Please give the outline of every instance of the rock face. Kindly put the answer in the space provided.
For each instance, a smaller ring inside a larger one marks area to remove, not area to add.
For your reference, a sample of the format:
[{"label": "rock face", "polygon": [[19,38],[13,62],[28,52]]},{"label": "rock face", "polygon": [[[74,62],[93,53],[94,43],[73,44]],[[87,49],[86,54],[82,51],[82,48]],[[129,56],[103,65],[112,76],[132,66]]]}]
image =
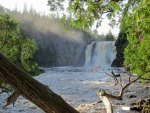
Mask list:
[{"label": "rock face", "polygon": [[118,39],[117,39],[115,44],[117,53],[116,56],[116,57],[112,63],[111,66],[114,67],[123,67],[124,57],[124,53],[123,53],[126,46],[127,46],[128,42],[126,36],[126,34],[122,31],[121,31],[118,36]]},{"label": "rock face", "polygon": [[34,57],[34,59],[38,62],[39,66],[47,67],[54,66],[80,66],[84,65],[85,57],[85,50],[87,45],[90,41],[90,35],[84,32],[75,30],[64,31],[64,27],[63,29],[62,26],[57,23],[53,21],[48,25],[51,25],[43,28],[38,24],[30,24],[30,22],[27,22],[23,24],[21,24],[20,29],[21,27],[21,32],[25,35],[34,39],[36,39],[35,40],[37,44],[38,50]]}]

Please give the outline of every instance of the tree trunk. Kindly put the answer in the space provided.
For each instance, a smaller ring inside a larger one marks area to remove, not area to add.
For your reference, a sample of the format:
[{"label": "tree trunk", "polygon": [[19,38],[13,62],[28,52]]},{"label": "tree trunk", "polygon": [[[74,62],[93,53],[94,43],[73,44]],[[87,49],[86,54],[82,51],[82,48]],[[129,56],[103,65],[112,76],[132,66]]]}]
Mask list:
[{"label": "tree trunk", "polygon": [[12,86],[15,89],[13,90],[19,91],[19,93],[27,99],[29,100],[39,107],[44,111],[47,113],[78,113],[78,111],[76,110],[64,101],[60,96],[56,94],[47,87],[31,77],[15,65],[12,63],[0,53],[0,79],[1,79]]}]

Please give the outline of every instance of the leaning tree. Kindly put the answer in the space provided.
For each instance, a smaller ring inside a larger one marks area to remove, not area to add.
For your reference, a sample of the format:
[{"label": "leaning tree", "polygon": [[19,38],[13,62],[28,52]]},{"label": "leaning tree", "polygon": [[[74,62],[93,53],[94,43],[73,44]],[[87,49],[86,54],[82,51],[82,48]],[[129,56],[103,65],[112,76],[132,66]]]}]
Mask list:
[{"label": "leaning tree", "polygon": [[17,98],[21,95],[32,102],[39,107],[44,111],[47,113],[78,113],[78,111],[77,111],[64,101],[60,96],[56,94],[46,86],[34,79],[25,72],[18,67],[14,64],[12,63],[5,57],[1,54],[0,55],[0,79],[11,85],[14,89],[15,90],[12,95],[7,98],[4,107],[5,107],[9,105],[16,101]]},{"label": "leaning tree", "polygon": [[[115,25],[115,19],[116,15],[119,15],[120,21],[126,23],[122,25],[127,25],[128,23],[131,25],[123,27],[128,34],[127,36],[129,41],[130,46],[129,48],[132,48],[132,52],[128,52],[128,50],[126,53],[134,54],[133,56],[138,55],[136,56],[140,58],[137,53],[136,55],[133,49],[137,50],[135,46],[139,45],[138,51],[140,54],[145,56],[140,59],[136,59],[136,57],[131,58],[127,58],[126,65],[132,67],[129,67],[132,71],[138,73],[136,74],[141,74],[147,77],[148,76],[149,77],[150,64],[147,62],[150,57],[148,56],[147,52],[143,51],[144,47],[142,43],[146,44],[146,49],[149,53],[149,42],[148,37],[149,35],[148,30],[149,32],[149,27],[147,27],[147,23],[149,23],[149,11],[150,1],[148,0],[127,0],[129,1],[123,0],[71,0],[67,2],[69,3],[68,8],[69,16],[65,16],[65,14],[62,18],[62,20],[64,20],[68,17],[69,17],[70,22],[64,24],[68,24],[71,26],[79,28],[86,30],[89,28],[96,22],[97,27],[100,26],[101,21],[103,17],[103,15],[106,15],[110,20],[111,18],[111,25]],[[0,54],[0,79],[11,85],[14,89],[15,90],[13,94],[9,97],[6,100],[5,106],[6,106],[12,103],[16,100],[19,95],[23,96],[38,106],[42,109],[47,113],[78,113],[78,111],[77,111],[64,101],[60,96],[56,94],[47,87],[36,80],[32,78],[22,70],[12,63],[5,57],[2,54],[4,53]],[[48,4],[49,4],[52,10],[62,10],[63,8],[63,1],[65,0],[48,0]],[[138,67],[142,67],[140,71],[139,72],[137,67],[136,62],[139,64]],[[135,40],[135,41],[137,45],[134,45],[134,43],[130,43],[131,40]],[[131,22],[135,19],[135,24]],[[141,7],[138,11],[137,7]],[[146,75],[143,70],[146,70]],[[134,63],[132,66],[132,61],[134,61]],[[145,11],[144,15],[142,11]],[[141,17],[138,16],[142,15]],[[137,21],[139,24],[136,23]],[[124,18],[127,17],[129,18]]]}]

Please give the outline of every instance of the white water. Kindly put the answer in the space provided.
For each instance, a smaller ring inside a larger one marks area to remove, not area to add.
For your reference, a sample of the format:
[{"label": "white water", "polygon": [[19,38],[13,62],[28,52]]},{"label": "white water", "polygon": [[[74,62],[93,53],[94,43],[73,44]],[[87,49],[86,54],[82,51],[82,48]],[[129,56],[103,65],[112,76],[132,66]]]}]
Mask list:
[{"label": "white water", "polygon": [[115,42],[113,41],[100,41],[98,42],[93,42],[87,46],[86,52],[85,65],[85,66],[98,67],[103,68],[107,68],[111,67],[111,64],[114,59],[116,55],[116,49],[114,45]]},{"label": "white water", "polygon": [[[109,77],[105,76],[104,72],[108,72],[109,73],[112,71],[110,67],[111,63],[115,56],[115,51],[114,42],[92,42],[91,44],[87,46],[85,67],[59,67],[47,68],[43,68],[46,72],[34,78],[36,79],[42,83],[49,86],[50,89],[59,95],[67,102],[75,108],[81,111],[88,113],[94,113],[96,108],[94,107],[93,103],[99,101],[99,97],[96,95],[96,91],[100,88],[102,88],[107,89],[107,88],[106,84],[109,78]],[[41,110],[36,106],[22,97],[19,98],[14,107],[12,105],[7,107],[6,109],[1,109],[2,108],[4,99],[8,96],[7,94],[3,94],[0,96],[0,113],[43,113],[43,111]],[[94,69],[93,66],[99,66],[104,68],[100,68],[97,70]],[[105,67],[109,67],[109,69],[107,68]]]},{"label": "white water", "polygon": [[[50,89],[59,95],[62,96],[63,99],[75,108],[79,109],[83,109],[82,106],[86,107],[86,109],[90,109],[85,113],[93,113],[93,111],[89,111],[95,109],[88,106],[93,106],[92,104],[98,101],[99,101],[99,97],[96,94],[96,90],[98,90],[100,88],[108,88],[104,85],[108,79],[108,77],[104,75],[104,70],[103,70],[94,71],[90,68],[80,67],[54,67],[52,68],[41,68],[45,70],[45,73],[35,77],[35,79],[48,86],[49,86]],[[0,95],[0,113],[45,113],[36,106],[22,97],[19,97],[14,107],[11,105],[6,108],[7,109],[2,109],[3,104],[4,100],[9,96],[5,93]],[[106,71],[109,73],[112,70],[105,70]]]}]

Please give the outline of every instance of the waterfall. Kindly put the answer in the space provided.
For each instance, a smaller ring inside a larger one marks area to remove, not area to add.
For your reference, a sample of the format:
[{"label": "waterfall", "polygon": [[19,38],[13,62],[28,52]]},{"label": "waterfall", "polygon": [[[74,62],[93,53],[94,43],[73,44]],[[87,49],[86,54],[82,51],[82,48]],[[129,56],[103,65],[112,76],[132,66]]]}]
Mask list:
[{"label": "waterfall", "polygon": [[116,49],[114,45],[116,43],[113,41],[96,41],[98,42],[93,42],[87,46],[86,50],[85,61],[85,66],[93,66],[91,67],[95,66],[98,67],[98,66],[103,68],[110,67],[111,67],[111,64],[114,59],[116,55]]}]

